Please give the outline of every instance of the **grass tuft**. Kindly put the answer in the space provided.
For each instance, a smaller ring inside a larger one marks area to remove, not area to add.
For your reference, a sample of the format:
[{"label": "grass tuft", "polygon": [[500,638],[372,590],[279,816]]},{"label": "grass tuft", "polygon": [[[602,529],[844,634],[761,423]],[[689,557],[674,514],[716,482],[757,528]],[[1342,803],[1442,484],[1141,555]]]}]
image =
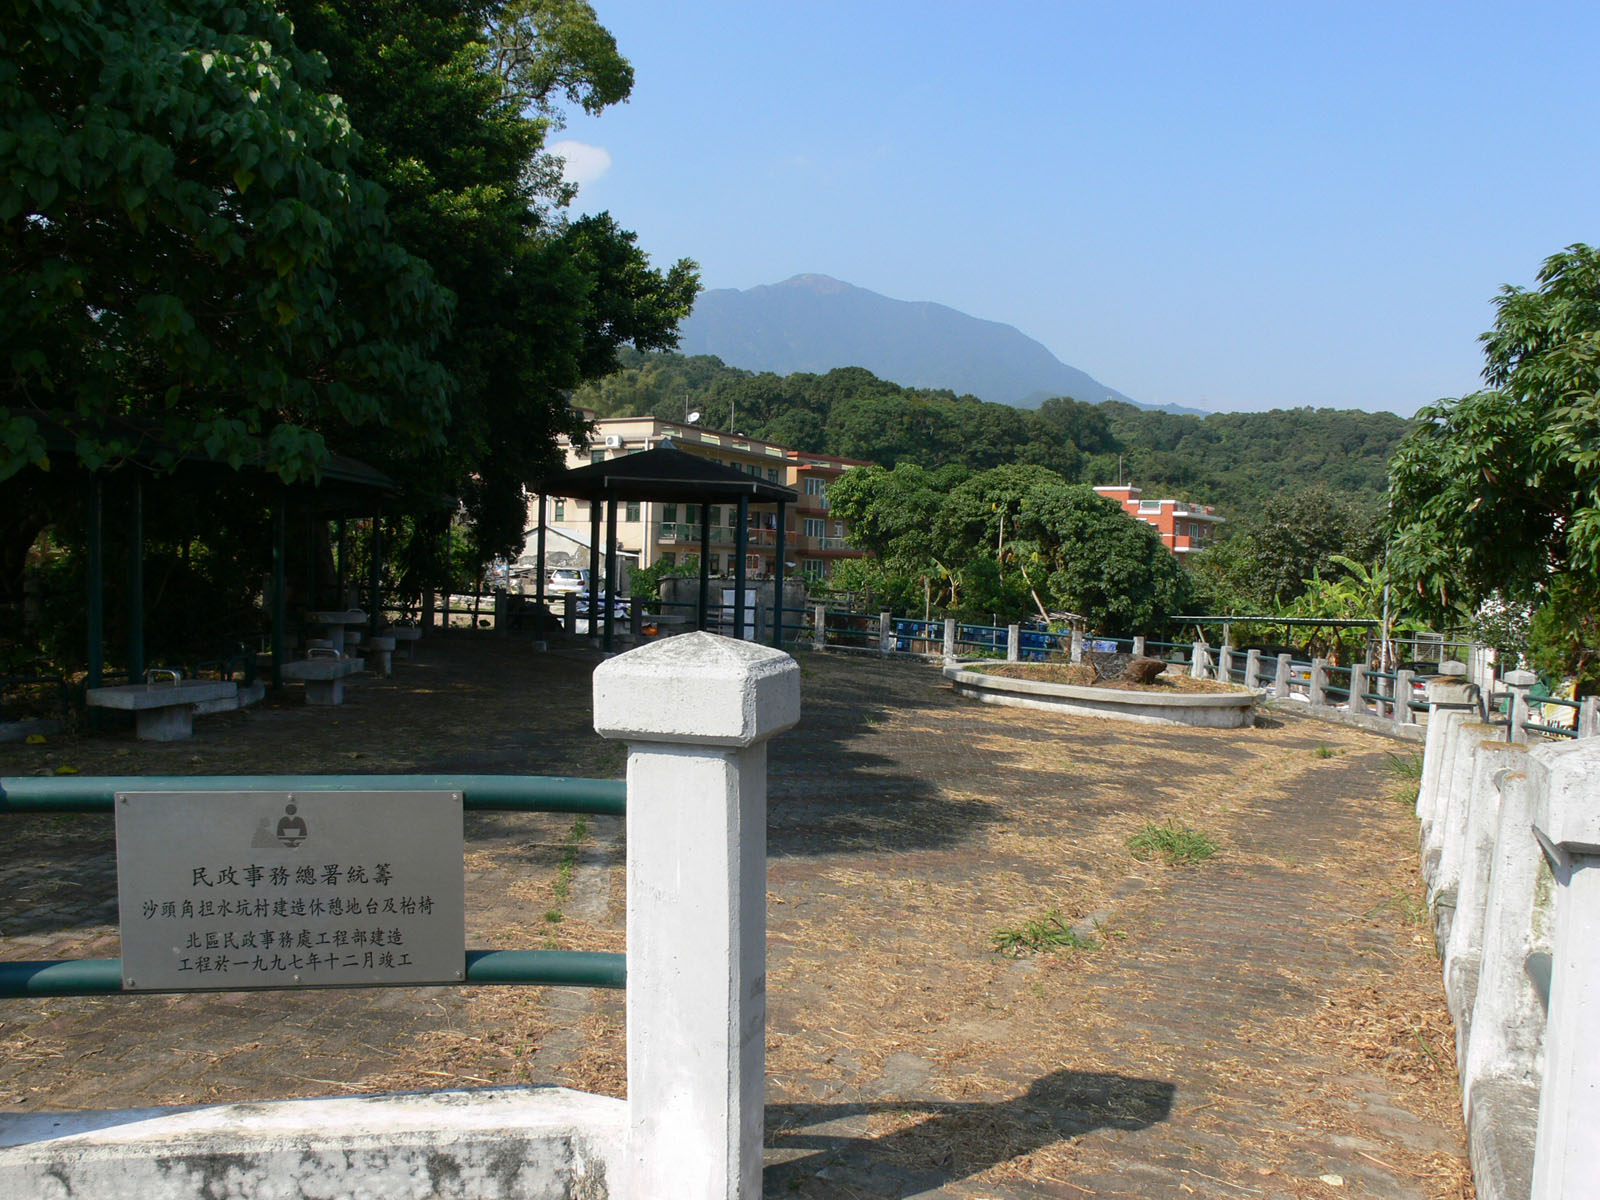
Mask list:
[{"label": "grass tuft", "polygon": [[1001,928],[992,937],[993,949],[1007,957],[1018,958],[1037,953],[1048,953],[1060,950],[1095,950],[1100,946],[1094,939],[1081,937],[1066,922],[1059,910],[1051,909],[1040,918],[1025,921],[1018,928]]},{"label": "grass tuft", "polygon": [[1211,837],[1173,819],[1161,824],[1147,822],[1143,829],[1128,839],[1127,846],[1135,858],[1144,861],[1156,858],[1169,865],[1197,863],[1215,855],[1219,848]]}]

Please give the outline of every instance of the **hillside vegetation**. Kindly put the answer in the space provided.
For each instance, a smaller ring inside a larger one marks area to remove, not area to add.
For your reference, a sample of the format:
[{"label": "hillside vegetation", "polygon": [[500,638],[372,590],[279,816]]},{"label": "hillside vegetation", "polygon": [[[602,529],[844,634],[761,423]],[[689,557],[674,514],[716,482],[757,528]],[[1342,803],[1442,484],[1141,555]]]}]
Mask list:
[{"label": "hillside vegetation", "polygon": [[854,457],[891,467],[902,462],[932,468],[953,464],[979,471],[1010,464],[1046,466],[1072,483],[1107,484],[1121,479],[1137,483],[1148,495],[1171,491],[1196,502],[1215,504],[1226,517],[1253,518],[1275,494],[1320,484],[1363,507],[1376,508],[1386,486],[1386,462],[1409,423],[1392,414],[1328,409],[1300,409],[1194,417],[1141,409],[1115,401],[1095,405],[1059,397],[1029,411],[940,390],[904,388],[857,367],[782,376],[730,368],[715,357],[623,351],[621,370],[576,391],[572,401],[603,416],[648,415],[681,420],[689,411],[700,411],[708,428],[728,429],[806,450]]}]

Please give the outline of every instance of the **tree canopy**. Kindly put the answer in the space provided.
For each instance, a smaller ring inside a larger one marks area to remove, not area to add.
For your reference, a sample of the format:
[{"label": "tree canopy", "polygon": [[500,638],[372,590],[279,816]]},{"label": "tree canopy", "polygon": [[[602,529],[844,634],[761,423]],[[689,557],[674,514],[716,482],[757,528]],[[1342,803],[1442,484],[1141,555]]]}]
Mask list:
[{"label": "tree canopy", "polygon": [[427,262],[400,244],[387,220],[383,190],[356,167],[363,148],[344,104],[327,92],[328,70],[293,41],[288,21],[264,4],[185,0],[33,0],[0,15],[0,162],[8,185],[0,195],[0,364],[0,480],[46,458],[38,427],[16,409],[47,408],[80,436],[78,456],[91,465],[132,448],[101,425],[105,417],[135,418],[175,453],[198,451],[234,463],[257,459],[288,480],[312,474],[325,453],[325,433],[343,427],[384,426],[412,445],[442,442],[452,381],[434,354],[452,305]]},{"label": "tree canopy", "polygon": [[1541,597],[1563,576],[1592,596],[1600,592],[1600,296],[1600,250],[1576,244],[1546,260],[1533,290],[1506,286],[1497,298],[1495,328],[1483,335],[1488,389],[1423,408],[1414,431],[1399,445],[1392,463],[1392,563],[1425,605],[1439,613],[1458,603],[1473,604],[1497,590],[1521,598]]}]

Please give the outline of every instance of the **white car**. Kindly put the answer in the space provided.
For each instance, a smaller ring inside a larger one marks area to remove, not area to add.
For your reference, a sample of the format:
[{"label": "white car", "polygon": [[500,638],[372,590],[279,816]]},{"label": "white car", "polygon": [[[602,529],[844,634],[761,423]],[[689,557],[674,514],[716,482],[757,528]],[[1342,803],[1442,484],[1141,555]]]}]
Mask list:
[{"label": "white car", "polygon": [[585,594],[589,588],[589,573],[588,569],[570,568],[557,568],[550,572],[547,579],[545,591],[546,595]]}]

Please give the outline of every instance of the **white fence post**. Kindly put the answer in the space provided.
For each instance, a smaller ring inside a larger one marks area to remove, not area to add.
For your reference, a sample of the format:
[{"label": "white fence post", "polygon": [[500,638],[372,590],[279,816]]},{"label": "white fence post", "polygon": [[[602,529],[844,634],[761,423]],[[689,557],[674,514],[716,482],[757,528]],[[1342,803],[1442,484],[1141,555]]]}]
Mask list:
[{"label": "white fence post", "polygon": [[1316,706],[1325,706],[1326,700],[1327,663],[1324,658],[1313,658],[1311,666],[1310,677],[1308,683],[1308,698],[1311,705]]},{"label": "white fence post", "polygon": [[1581,701],[1576,725],[1578,738],[1600,737],[1600,697],[1588,696]]},{"label": "white fence post", "polygon": [[1413,689],[1414,672],[1402,668],[1397,673],[1391,698],[1392,704],[1391,718],[1398,725],[1414,723],[1410,705]]},{"label": "white fence post", "polygon": [[1008,627],[1007,636],[1007,661],[1016,662],[1020,660],[1020,625],[1011,623]]},{"label": "white fence post", "polygon": [[799,721],[799,669],[787,653],[698,631],[644,647],[599,665],[593,676],[595,729],[628,743],[627,882],[627,1031],[630,1181],[621,1195],[640,1197],[691,1196],[708,1200],[757,1200],[761,1197],[765,1030],[766,740]]},{"label": "white fence post", "polygon": [[1366,667],[1364,663],[1358,662],[1351,665],[1349,680],[1348,711],[1363,714],[1368,712],[1368,703],[1365,697],[1367,689]]},{"label": "white fence post", "polygon": [[1192,642],[1191,655],[1190,677],[1197,679],[1205,679],[1210,666],[1210,658],[1206,643],[1200,640]]},{"label": "white fence post", "polygon": [[1503,679],[1511,694],[1508,712],[1511,741],[1525,743],[1528,735],[1525,727],[1530,717],[1528,698],[1529,691],[1538,678],[1535,672],[1520,669],[1507,672]]},{"label": "white fence post", "polygon": [[1277,655],[1276,666],[1276,676],[1274,682],[1273,694],[1276,699],[1289,699],[1292,694],[1292,654],[1285,653]]},{"label": "white fence post", "polygon": [[1142,635],[1136,636],[1132,639],[1132,648],[1131,653],[1133,657],[1144,657],[1146,654],[1146,638]]},{"label": "white fence post", "polygon": [[944,622],[943,657],[947,664],[957,660],[957,621],[953,618],[946,618]]},{"label": "white fence post", "polygon": [[1218,649],[1216,679],[1221,682],[1232,683],[1232,663],[1234,651],[1231,645],[1225,643]]},{"label": "white fence post", "polygon": [[577,606],[577,596],[573,593],[565,593],[563,597],[563,626],[566,633],[570,636],[576,636]]},{"label": "white fence post", "polygon": [[1546,769],[1534,793],[1534,827],[1555,879],[1555,923],[1545,1044],[1545,1061],[1533,1174],[1532,1200],[1561,1200],[1593,1193],[1600,1171],[1600,1058],[1595,1052],[1595,1031],[1600,1028],[1600,744],[1580,740],[1558,747],[1541,747],[1533,755]]},{"label": "white fence post", "polygon": [[1251,690],[1259,689],[1260,683],[1261,653],[1259,649],[1251,648],[1246,654],[1244,685]]},{"label": "white fence post", "polygon": [[814,606],[813,623],[813,639],[812,643],[815,650],[824,650],[827,644],[826,621],[826,605],[818,603]]},{"label": "white fence post", "polygon": [[1083,657],[1083,647],[1084,639],[1082,629],[1075,628],[1071,631],[1070,652],[1070,663],[1075,664],[1081,664]]}]

